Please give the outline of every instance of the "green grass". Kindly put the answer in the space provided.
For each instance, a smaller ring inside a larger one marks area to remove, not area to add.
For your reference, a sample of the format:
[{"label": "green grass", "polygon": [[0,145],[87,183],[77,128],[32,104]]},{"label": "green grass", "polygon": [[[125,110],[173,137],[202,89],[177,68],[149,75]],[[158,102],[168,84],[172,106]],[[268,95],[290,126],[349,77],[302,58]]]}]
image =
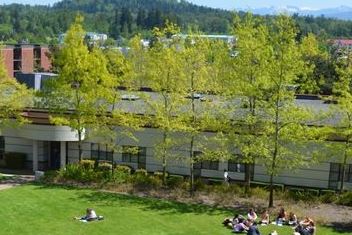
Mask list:
[{"label": "green grass", "polygon": [[[218,209],[200,205],[191,205],[155,199],[148,199],[109,193],[103,193],[91,190],[57,187],[48,187],[37,185],[28,185],[0,191],[0,218],[1,234],[12,235],[25,234],[48,235],[69,235],[92,234],[96,235],[117,234],[121,235],[128,234],[136,235],[165,234],[187,234],[191,235],[202,234],[220,235],[225,234],[232,234],[230,230],[223,227],[221,223],[224,217],[230,216],[233,212],[222,209]],[[104,215],[106,220],[87,223],[82,223],[72,218],[84,214],[87,207],[94,208],[99,215]],[[266,227],[260,227],[262,234],[266,235],[275,229],[281,234],[292,234],[292,229],[288,227],[277,227],[273,225]],[[326,235],[340,234],[330,228],[318,227],[318,234]]]}]

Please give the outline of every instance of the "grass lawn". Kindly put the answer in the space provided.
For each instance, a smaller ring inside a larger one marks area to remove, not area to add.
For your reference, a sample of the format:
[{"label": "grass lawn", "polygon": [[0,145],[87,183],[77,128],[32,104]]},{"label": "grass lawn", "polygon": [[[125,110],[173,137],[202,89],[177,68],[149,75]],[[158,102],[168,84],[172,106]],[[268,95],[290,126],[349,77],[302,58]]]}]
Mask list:
[{"label": "grass lawn", "polygon": [[[160,200],[139,198],[135,197],[98,192],[90,190],[56,187],[48,187],[36,185],[28,185],[0,191],[0,234],[13,235],[49,235],[69,235],[92,234],[96,235],[117,234],[121,235],[128,234],[136,235],[165,234],[183,234],[187,235],[206,234],[217,235],[232,234],[230,230],[223,227],[221,223],[224,217],[229,216],[234,212],[198,205],[191,205]],[[87,223],[83,223],[73,219],[73,217],[83,215],[87,207],[93,207],[98,214],[104,216],[106,220]],[[280,235],[287,234],[292,234],[292,229],[288,227],[279,227],[273,225],[266,227],[260,227],[262,234],[266,235],[273,230],[276,229]],[[330,228],[318,227],[318,234],[325,235],[341,234]]]}]

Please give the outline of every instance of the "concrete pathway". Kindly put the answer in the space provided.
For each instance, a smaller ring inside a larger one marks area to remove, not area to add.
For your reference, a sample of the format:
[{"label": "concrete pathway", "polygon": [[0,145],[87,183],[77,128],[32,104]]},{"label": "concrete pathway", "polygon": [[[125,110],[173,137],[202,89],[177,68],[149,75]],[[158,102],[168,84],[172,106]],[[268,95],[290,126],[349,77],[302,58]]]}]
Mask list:
[{"label": "concrete pathway", "polygon": [[0,190],[4,190],[7,189],[20,185],[34,181],[34,175],[21,175],[5,174],[1,174],[1,175],[9,178],[2,180],[0,180]]}]

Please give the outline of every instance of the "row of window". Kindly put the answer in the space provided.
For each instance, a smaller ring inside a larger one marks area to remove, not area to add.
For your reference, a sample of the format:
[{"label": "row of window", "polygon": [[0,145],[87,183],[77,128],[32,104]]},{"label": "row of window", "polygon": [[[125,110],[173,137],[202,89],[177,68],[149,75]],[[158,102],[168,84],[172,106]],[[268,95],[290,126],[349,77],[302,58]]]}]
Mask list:
[{"label": "row of window", "polygon": [[[330,177],[329,181],[337,182],[342,180],[342,174],[343,168],[341,163],[331,163],[330,166]],[[352,183],[352,164],[347,164],[345,168],[345,172],[344,181],[347,182]]]},{"label": "row of window", "polygon": [[[136,163],[145,162],[146,156],[146,147],[126,146],[122,146],[122,162],[127,163]],[[109,149],[107,145],[98,144],[94,143],[91,143],[91,159],[96,160],[102,160],[113,161],[113,151]],[[219,170],[219,161],[210,161],[206,160],[204,161],[198,162],[194,164],[194,168],[196,169]],[[233,172],[239,172],[243,173],[245,170],[245,166],[235,161],[228,161],[228,171]],[[195,155],[199,155],[200,153],[196,151]]]}]

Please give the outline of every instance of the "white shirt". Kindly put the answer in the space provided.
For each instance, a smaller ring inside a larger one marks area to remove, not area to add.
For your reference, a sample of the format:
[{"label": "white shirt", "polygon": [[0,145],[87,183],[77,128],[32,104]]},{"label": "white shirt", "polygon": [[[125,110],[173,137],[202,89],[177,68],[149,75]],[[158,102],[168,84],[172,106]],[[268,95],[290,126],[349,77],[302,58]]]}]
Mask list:
[{"label": "white shirt", "polygon": [[88,216],[88,219],[92,219],[97,218],[97,217],[96,213],[93,209]]},{"label": "white shirt", "polygon": [[226,170],[224,173],[224,178],[227,179],[228,177],[228,172]]}]

